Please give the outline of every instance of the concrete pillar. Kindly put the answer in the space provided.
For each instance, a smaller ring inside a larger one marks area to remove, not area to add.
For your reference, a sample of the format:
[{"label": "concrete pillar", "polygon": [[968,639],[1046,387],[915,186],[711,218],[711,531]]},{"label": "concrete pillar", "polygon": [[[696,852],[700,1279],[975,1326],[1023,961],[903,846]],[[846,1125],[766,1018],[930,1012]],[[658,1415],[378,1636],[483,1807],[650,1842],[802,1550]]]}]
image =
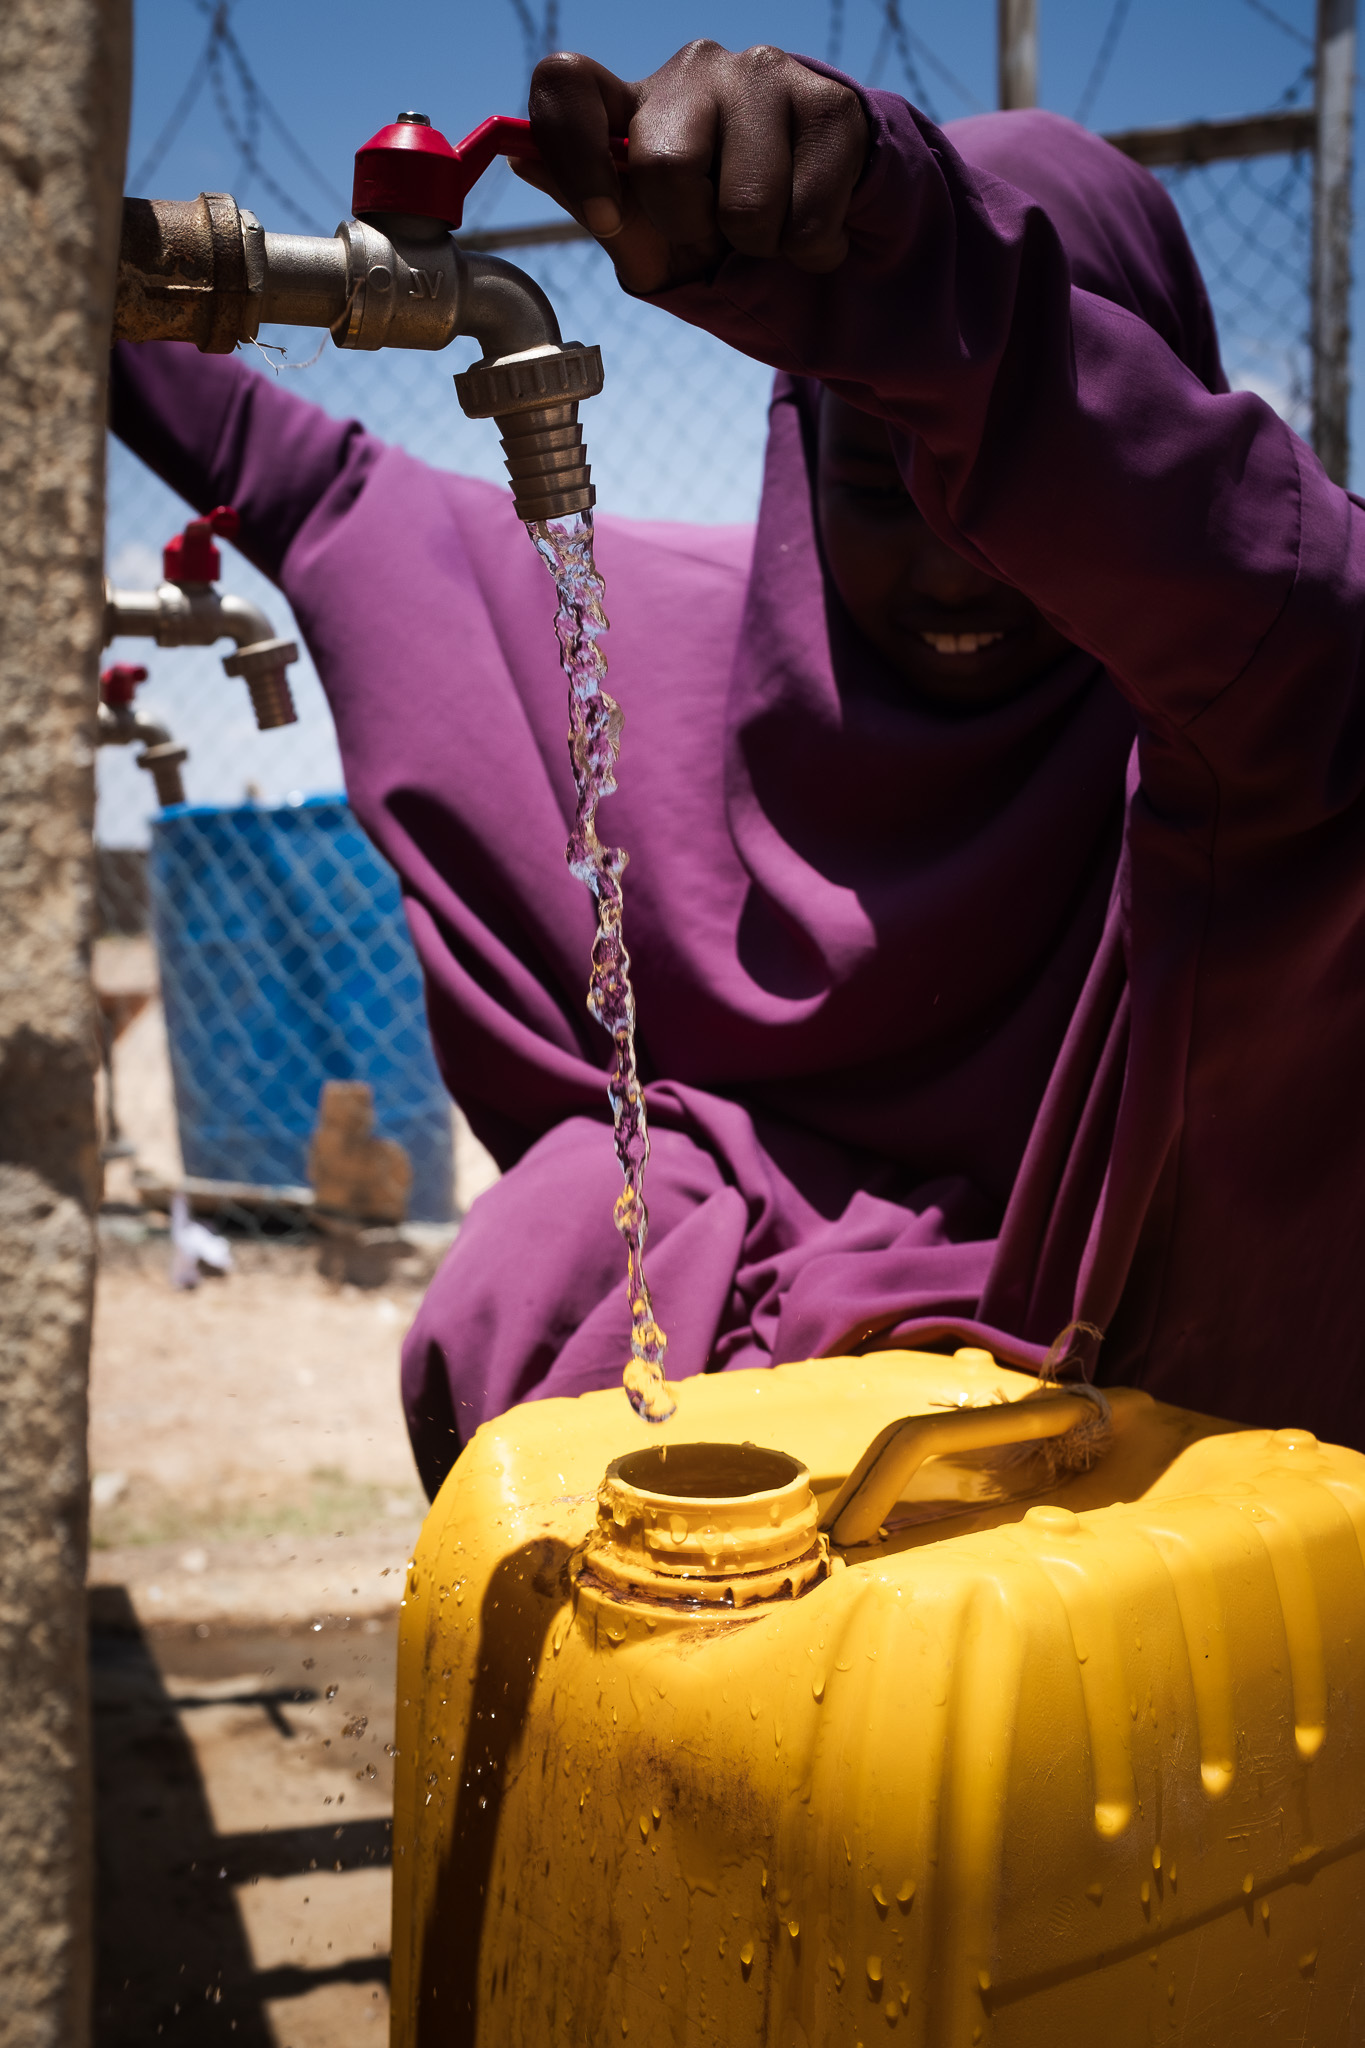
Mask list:
[{"label": "concrete pillar", "polygon": [[0,2043],[5,2048],[78,2048],[90,2038],[90,1819],[84,1607],[86,1528],[86,1386],[98,1164],[93,1099],[94,1030],[89,980],[92,893],[93,719],[100,640],[105,387],[128,106],[131,24],[127,0],[2,0],[0,22],[0,645],[0,1728]]}]

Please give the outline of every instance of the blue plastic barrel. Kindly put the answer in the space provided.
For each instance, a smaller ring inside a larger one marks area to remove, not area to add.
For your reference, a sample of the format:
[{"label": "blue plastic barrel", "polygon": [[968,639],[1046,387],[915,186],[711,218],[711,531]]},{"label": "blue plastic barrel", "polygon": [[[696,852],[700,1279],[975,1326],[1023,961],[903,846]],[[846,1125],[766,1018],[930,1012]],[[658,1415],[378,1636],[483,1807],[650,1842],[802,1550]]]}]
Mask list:
[{"label": "blue plastic barrel", "polygon": [[174,806],[153,821],[149,877],[182,1152],[187,1175],[273,1185],[303,1183],[323,1084],[330,1079],[366,1081],[373,1093],[376,1133],[402,1143],[414,1168],[409,1214],[417,1220],[446,1221],[454,1215],[451,1102],[434,1063],[418,966],[393,872],[372,847],[343,798],[321,797],[284,805]]}]

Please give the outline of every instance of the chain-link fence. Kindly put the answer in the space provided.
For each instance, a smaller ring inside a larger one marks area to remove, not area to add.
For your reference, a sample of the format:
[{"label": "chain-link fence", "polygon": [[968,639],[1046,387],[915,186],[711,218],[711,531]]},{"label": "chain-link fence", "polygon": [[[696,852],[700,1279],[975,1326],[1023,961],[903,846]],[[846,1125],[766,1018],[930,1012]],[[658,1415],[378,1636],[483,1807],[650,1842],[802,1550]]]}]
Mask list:
[{"label": "chain-link fence", "polygon": [[[618,292],[606,255],[588,241],[515,249],[514,258],[548,292],[567,336],[601,343],[608,383],[583,416],[601,508],[628,516],[713,522],[750,520],[757,504],[770,374],[709,338]],[[1299,432],[1307,431],[1311,160],[1307,153],[1162,170],[1208,280],[1231,381],[1260,392]],[[190,749],[183,776],[191,804],[288,803],[341,786],[340,762],[326,701],[306,655],[293,673],[299,724],[263,734],[255,730],[244,685],[222,676],[219,650],[163,650],[129,641],[116,644],[107,658],[144,661],[152,673],[139,698]],[[265,354],[252,359],[258,375],[277,375],[299,394],[440,466],[501,481],[501,456],[492,423],[466,421],[457,406],[450,377],[473,352],[462,343],[443,355],[340,352],[327,343],[310,367],[273,369]],[[139,858],[155,808],[154,791],[127,749],[105,749],[100,756],[98,828],[104,912],[110,929],[134,929],[139,921]],[[117,444],[110,453],[109,569],[118,583],[147,586],[158,581],[160,546],[186,517],[184,505]],[[297,634],[283,598],[229,548],[224,550],[223,587],[259,602],[279,634]],[[287,361],[316,354],[316,336],[293,335]],[[187,1101],[193,1078],[183,1063],[176,1080]]]},{"label": "chain-link fence", "polygon": [[1311,423],[1310,286],[1313,164],[1308,152],[1161,169],[1158,173],[1179,209],[1214,305],[1226,371],[1234,388],[1256,390],[1300,435],[1308,436]]},{"label": "chain-link fence", "polygon": [[361,831],[345,801],[322,798],[284,806],[176,807],[154,823],[150,893],[184,1164],[190,1177],[283,1189],[303,1186],[323,1091],[328,1081],[364,1081],[371,1090],[374,1135],[401,1143],[412,1168],[408,1213],[421,1221],[444,1222],[453,1214],[452,1124],[426,1027],[419,968],[406,930],[395,877]]},{"label": "chain-link fence", "polygon": [[[584,410],[589,450],[602,509],[637,517],[741,522],[752,518],[757,500],[770,373],[655,309],[623,297],[598,246],[581,242],[515,252],[517,262],[547,290],[567,335],[601,343],[607,370],[607,390]],[[116,643],[105,659],[142,661],[151,673],[138,696],[190,750],[183,777],[189,801],[232,802],[250,791],[270,801],[340,787],[340,764],[325,701],[306,657],[293,672],[299,724],[261,735],[254,728],[244,685],[223,677],[219,650],[162,650],[131,640]],[[358,415],[371,431],[435,464],[501,482],[506,478],[493,423],[464,419],[455,397],[451,375],[474,351],[459,342],[445,354],[342,352],[327,344],[310,368],[273,371],[264,356],[251,357],[257,370],[338,416]],[[160,579],[160,547],[187,517],[183,503],[115,442],[109,471],[109,565],[116,583],[149,587]],[[156,795],[128,749],[107,748],[100,754],[98,838],[109,847],[145,844]],[[297,632],[282,596],[226,546],[222,586],[259,602],[279,634]],[[290,357],[315,354],[316,335],[289,336]]]}]

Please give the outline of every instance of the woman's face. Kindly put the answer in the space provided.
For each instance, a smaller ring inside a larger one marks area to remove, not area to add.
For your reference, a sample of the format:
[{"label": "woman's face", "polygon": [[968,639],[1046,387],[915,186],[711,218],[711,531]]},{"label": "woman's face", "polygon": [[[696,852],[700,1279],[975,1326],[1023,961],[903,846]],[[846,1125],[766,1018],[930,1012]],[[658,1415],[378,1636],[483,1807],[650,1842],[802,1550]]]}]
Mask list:
[{"label": "woman's face", "polygon": [[817,481],[818,516],[826,559],[838,593],[863,634],[921,694],[966,709],[997,703],[1020,692],[1049,668],[1069,645],[1022,593],[966,561],[939,539],[924,521],[899,475],[885,425],[825,391],[821,397]]}]

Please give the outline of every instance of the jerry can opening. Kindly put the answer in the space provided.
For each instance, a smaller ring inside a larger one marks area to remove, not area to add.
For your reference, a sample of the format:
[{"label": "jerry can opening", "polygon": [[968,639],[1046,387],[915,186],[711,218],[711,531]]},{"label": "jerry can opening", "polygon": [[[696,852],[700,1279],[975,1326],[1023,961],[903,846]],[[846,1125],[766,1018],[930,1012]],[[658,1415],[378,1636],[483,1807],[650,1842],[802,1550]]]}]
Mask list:
[{"label": "jerry can opening", "polygon": [[619,1458],[612,1468],[625,1483],[641,1492],[679,1499],[734,1499],[772,1492],[806,1479],[806,1468],[794,1457],[750,1443],[739,1444],[716,1442],[649,1446]]},{"label": "jerry can opening", "polygon": [[580,1556],[576,1575],[580,1588],[605,1592],[614,1599],[685,1608],[735,1608],[798,1597],[829,1575],[829,1545],[818,1526],[819,1509],[806,1466],[792,1455],[749,1443],[714,1442],[649,1446],[624,1454],[609,1465],[598,1490],[597,1525]]}]

